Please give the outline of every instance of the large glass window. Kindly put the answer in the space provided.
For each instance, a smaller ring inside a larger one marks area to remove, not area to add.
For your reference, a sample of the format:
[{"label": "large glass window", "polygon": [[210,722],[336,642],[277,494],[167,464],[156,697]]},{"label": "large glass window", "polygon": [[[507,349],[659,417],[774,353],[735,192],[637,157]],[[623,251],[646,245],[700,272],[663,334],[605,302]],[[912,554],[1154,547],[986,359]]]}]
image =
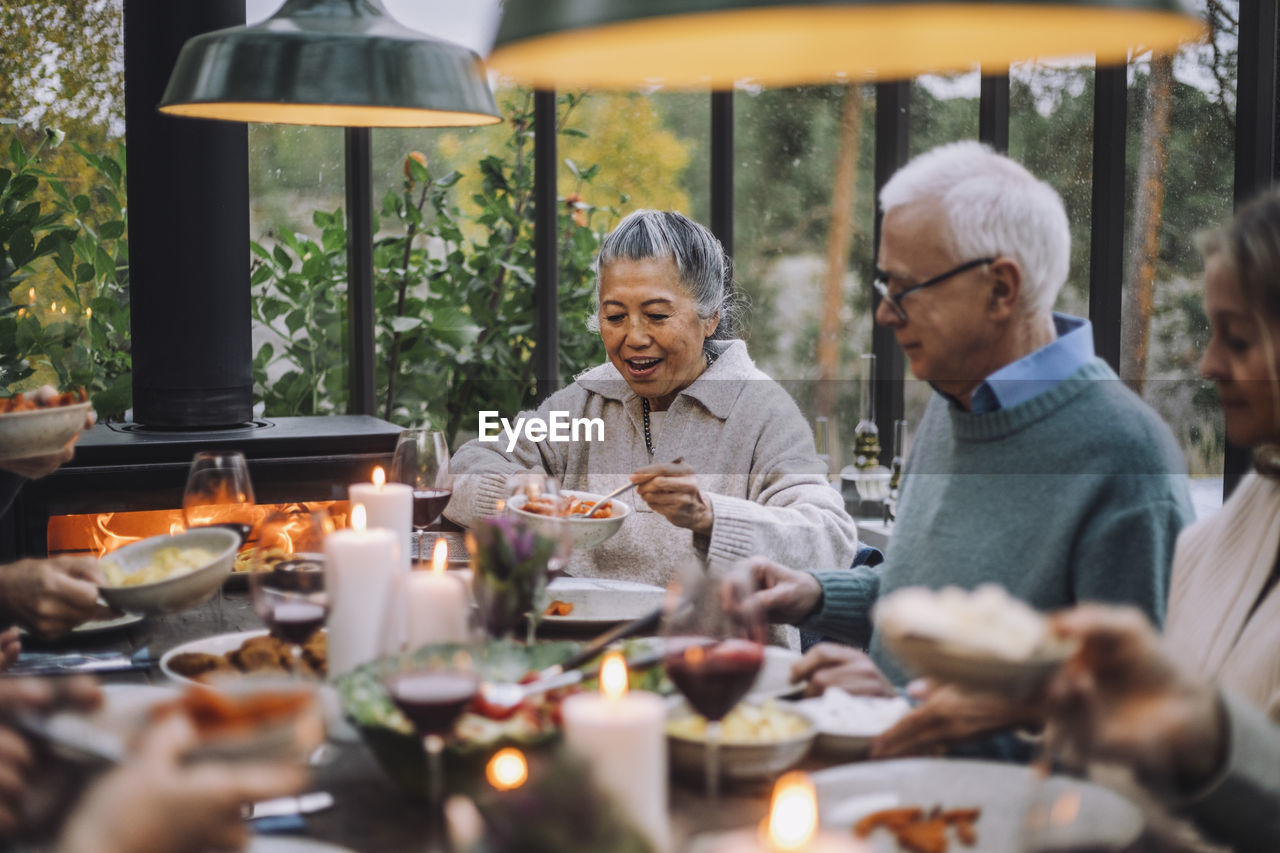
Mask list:
[{"label": "large glass window", "polygon": [[1208,321],[1203,309],[1201,281],[1202,263],[1194,242],[1196,233],[1223,222],[1231,216],[1233,197],[1238,0],[1209,3],[1207,18],[1213,31],[1206,43],[1187,47],[1173,57],[1138,56],[1130,66],[1127,161],[1128,195],[1125,280],[1120,374],[1168,421],[1182,448],[1192,479],[1193,500],[1201,514],[1221,503],[1225,437],[1220,408],[1211,384],[1198,377],[1198,363],[1208,338]]},{"label": "large glass window", "polygon": [[753,301],[748,339],[752,354],[763,370],[789,385],[806,416],[828,418],[832,467],[836,472],[851,453],[853,430],[859,418],[857,382],[859,354],[871,351],[870,283],[874,206],[874,88],[870,86],[828,86],[769,90],[740,90],[735,93],[735,236],[737,277]]}]

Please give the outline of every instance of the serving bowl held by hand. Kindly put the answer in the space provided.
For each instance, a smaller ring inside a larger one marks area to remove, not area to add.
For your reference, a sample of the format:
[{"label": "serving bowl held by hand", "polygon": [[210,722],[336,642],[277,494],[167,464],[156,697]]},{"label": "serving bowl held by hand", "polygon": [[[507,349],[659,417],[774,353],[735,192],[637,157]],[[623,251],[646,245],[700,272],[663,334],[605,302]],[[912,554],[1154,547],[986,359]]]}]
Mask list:
[{"label": "serving bowl held by hand", "polygon": [[[580,516],[567,516],[560,519],[569,529],[574,550],[588,550],[601,544],[616,534],[632,511],[629,505],[615,499],[604,505],[611,509],[611,518],[591,518]],[[556,536],[555,521],[550,516],[528,511],[525,507],[527,496],[517,495],[507,499],[507,510],[541,534],[552,537]],[[561,496],[568,498],[576,498],[588,504],[592,504],[602,498],[602,494],[562,489]]]},{"label": "serving bowl held by hand", "polygon": [[54,406],[0,414],[0,459],[15,460],[41,456],[58,452],[69,441],[83,429],[91,403],[86,402],[62,406]]},{"label": "serving bowl held by hand", "polygon": [[235,554],[240,544],[240,536],[227,528],[200,528],[177,534],[151,537],[125,546],[105,556],[102,562],[113,562],[125,576],[148,570],[158,551],[165,548],[189,549],[200,548],[214,555],[208,561],[190,570],[182,571],[152,582],[117,586],[104,585],[100,589],[101,597],[113,608],[130,613],[157,615],[177,612],[198,606],[211,598],[231,571]]}]

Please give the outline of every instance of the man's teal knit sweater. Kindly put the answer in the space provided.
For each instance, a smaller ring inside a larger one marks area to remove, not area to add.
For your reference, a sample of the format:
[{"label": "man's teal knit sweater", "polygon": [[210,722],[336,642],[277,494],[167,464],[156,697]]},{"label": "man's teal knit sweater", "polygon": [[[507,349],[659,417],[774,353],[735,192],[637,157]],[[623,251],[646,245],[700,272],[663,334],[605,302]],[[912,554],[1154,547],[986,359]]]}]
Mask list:
[{"label": "man's teal knit sweater", "polygon": [[874,661],[893,682],[902,683],[907,677],[879,642],[870,620],[876,598],[904,586],[972,588],[991,581],[1045,612],[1090,600],[1138,606],[1159,626],[1163,618],[1170,567],[1177,534],[1192,517],[1184,463],[1169,428],[1096,357],[1065,381],[1026,402],[985,414],[966,413],[935,393],[918,429],[906,467],[898,517],[884,563],[877,567],[815,572],[823,587],[822,604],[802,627],[869,650]]}]

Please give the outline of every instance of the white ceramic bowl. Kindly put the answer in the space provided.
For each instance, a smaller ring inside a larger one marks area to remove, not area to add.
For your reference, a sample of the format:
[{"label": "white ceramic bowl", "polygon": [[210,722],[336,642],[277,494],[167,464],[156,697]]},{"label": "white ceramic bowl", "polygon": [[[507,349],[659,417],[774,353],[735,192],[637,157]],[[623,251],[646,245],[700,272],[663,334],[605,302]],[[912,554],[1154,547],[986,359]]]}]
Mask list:
[{"label": "white ceramic bowl", "polygon": [[[612,517],[604,519],[579,517],[569,517],[561,519],[569,528],[574,550],[588,550],[602,544],[617,532],[632,511],[629,505],[615,499],[608,501],[613,513]],[[508,511],[546,535],[555,536],[554,521],[550,517],[526,511],[523,507],[527,499],[524,495],[510,497],[507,503]],[[576,497],[590,504],[598,500],[604,495],[571,490],[562,490],[561,495]]]},{"label": "white ceramic bowl", "polygon": [[240,537],[231,530],[223,528],[206,528],[187,531],[181,534],[155,536],[125,546],[104,556],[104,560],[116,563],[125,574],[141,570],[148,565],[157,550],[167,547],[189,548],[196,547],[208,549],[215,555],[208,563],[189,572],[157,581],[131,586],[104,586],[100,588],[101,597],[111,606],[126,612],[147,615],[157,615],[177,612],[199,606],[211,598],[232,569],[235,554],[240,545]]},{"label": "white ceramic bowl", "polygon": [[85,402],[69,405],[0,414],[0,459],[13,460],[41,456],[57,452],[70,440],[82,430],[91,404]]},{"label": "white ceramic bowl", "polygon": [[[731,781],[764,779],[778,774],[798,764],[808,752],[815,738],[816,727],[810,718],[796,711],[776,706],[778,712],[792,715],[805,724],[802,733],[787,739],[769,742],[736,743],[722,740],[719,751],[719,765],[722,778]],[[674,772],[701,780],[705,773],[705,740],[677,735],[667,731],[669,761]],[[694,713],[684,702],[674,704],[668,716],[668,721],[676,720]]]}]

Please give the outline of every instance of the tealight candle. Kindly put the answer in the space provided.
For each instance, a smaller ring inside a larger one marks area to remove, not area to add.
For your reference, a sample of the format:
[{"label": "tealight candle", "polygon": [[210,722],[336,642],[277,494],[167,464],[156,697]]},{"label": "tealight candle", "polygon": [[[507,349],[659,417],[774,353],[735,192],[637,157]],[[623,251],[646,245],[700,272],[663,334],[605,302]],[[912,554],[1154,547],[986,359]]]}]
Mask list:
[{"label": "tealight candle", "polygon": [[328,624],[328,672],[332,678],[378,656],[381,632],[393,579],[398,571],[400,550],[394,532],[383,529],[366,529],[366,507],[354,502],[351,511],[351,528],[330,533],[324,543],[326,585],[331,602]]},{"label": "tealight candle", "polygon": [[413,500],[412,487],[402,483],[387,483],[384,470],[380,466],[373,469],[372,482],[351,484],[348,489],[350,502],[364,504],[367,515],[367,528],[387,528],[395,533],[400,551],[400,568],[407,572],[411,567],[412,556],[411,548]]},{"label": "tealight candle", "polygon": [[467,641],[469,608],[467,593],[462,581],[446,571],[448,557],[447,542],[439,537],[434,546],[431,571],[413,571],[403,578],[406,606],[410,609],[405,635],[410,648],[439,643],[459,643]]},{"label": "tealight candle", "polygon": [[666,705],[659,696],[646,692],[628,692],[627,668],[622,656],[615,652],[607,656],[601,670],[599,693],[581,693],[568,697],[561,706],[566,746],[588,764],[595,781],[615,802],[636,828],[645,834],[658,851],[670,850],[667,810],[667,767],[665,733]]},{"label": "tealight candle", "polygon": [[818,812],[815,788],[810,778],[802,772],[794,771],[783,775],[776,784],[772,796],[769,814],[757,830],[742,830],[720,835],[710,847],[710,853],[868,853],[869,848],[864,844],[844,835],[820,832],[818,826]]}]

